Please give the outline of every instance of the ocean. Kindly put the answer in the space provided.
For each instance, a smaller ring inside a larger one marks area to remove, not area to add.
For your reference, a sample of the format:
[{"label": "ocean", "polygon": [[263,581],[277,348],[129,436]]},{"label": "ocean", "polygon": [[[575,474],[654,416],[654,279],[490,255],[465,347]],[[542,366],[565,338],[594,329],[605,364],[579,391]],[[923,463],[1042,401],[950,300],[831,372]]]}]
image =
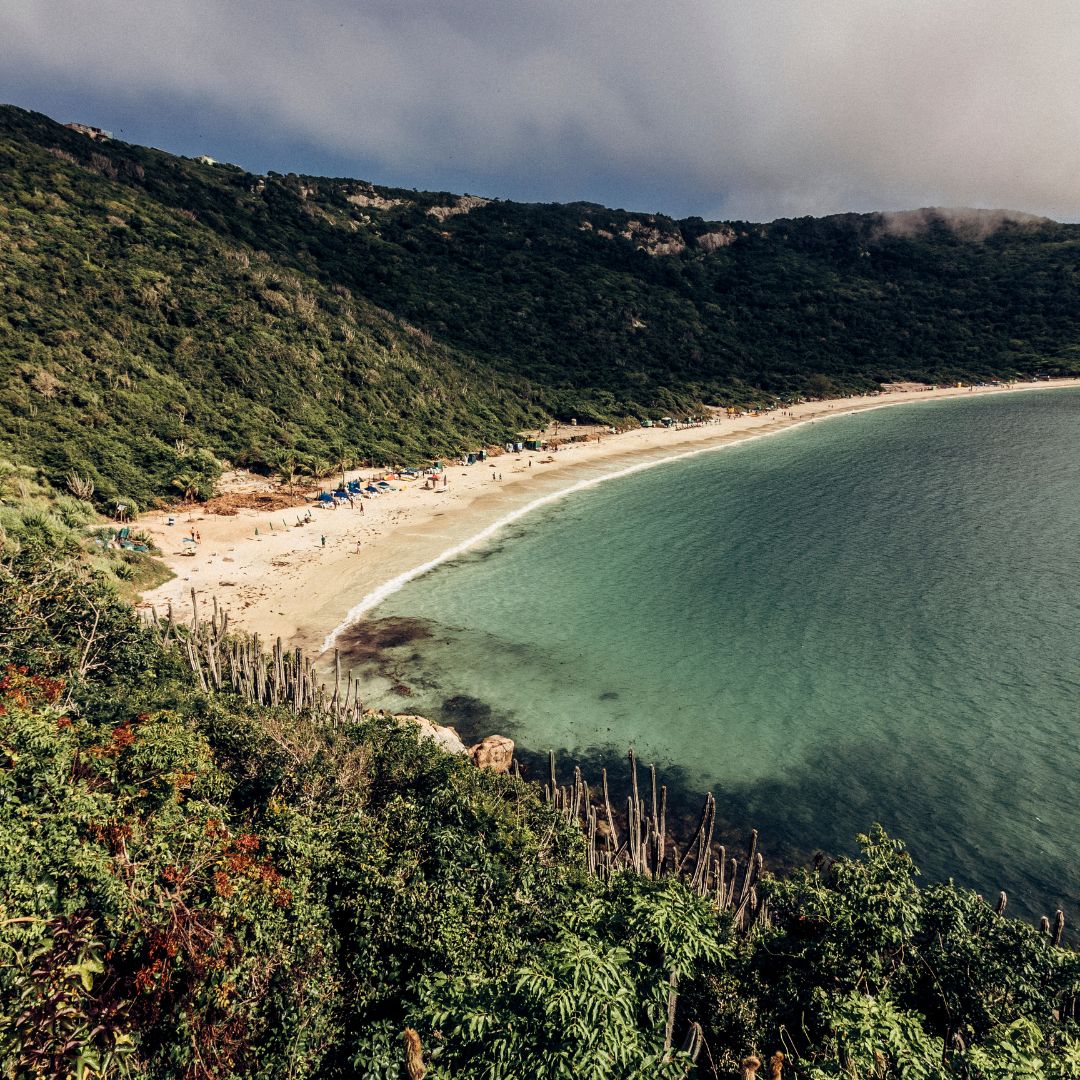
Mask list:
[{"label": "ocean", "polygon": [[618,770],[629,745],[657,768],[688,815],[712,789],[731,841],[757,827],[768,866],[855,851],[855,836],[877,822],[907,843],[926,880],[953,879],[992,898],[1007,889],[1012,912],[1033,915],[1080,907],[1077,714],[1080,692],[1080,390],[1052,390],[920,403],[830,419],[611,480],[543,506],[385,598],[360,629],[383,647],[355,660],[371,705],[454,723],[467,739],[498,732],[515,738],[534,774],[548,748],[595,779],[602,764]]}]

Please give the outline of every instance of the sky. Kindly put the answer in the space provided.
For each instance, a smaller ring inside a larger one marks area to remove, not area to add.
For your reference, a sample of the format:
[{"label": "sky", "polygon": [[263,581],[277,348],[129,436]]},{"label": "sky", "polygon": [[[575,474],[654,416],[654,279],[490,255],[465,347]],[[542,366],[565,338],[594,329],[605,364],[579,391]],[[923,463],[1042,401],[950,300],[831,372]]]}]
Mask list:
[{"label": "sky", "polygon": [[930,206],[1007,208],[1080,221],[1080,7],[1075,0],[343,0],[0,0],[0,101],[107,128],[121,138],[187,155],[206,154],[262,174],[268,170],[357,177],[388,185],[533,201],[588,201],[637,211],[744,220]]}]

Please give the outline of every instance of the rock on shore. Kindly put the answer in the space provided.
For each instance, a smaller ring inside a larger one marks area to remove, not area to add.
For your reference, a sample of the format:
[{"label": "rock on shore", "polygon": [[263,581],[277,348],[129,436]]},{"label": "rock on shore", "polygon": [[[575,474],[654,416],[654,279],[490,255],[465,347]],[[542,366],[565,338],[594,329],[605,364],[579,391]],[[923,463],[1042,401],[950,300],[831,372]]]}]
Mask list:
[{"label": "rock on shore", "polygon": [[509,772],[512,766],[515,744],[510,738],[499,735],[489,735],[473,747],[466,747],[453,727],[439,725],[420,715],[406,714],[395,714],[394,719],[399,723],[411,722],[417,726],[420,737],[430,739],[446,753],[468,755],[476,767],[503,774]]},{"label": "rock on shore", "polygon": [[474,765],[498,773],[508,773],[512,766],[515,744],[510,738],[499,735],[490,735],[471,748],[469,752]]}]

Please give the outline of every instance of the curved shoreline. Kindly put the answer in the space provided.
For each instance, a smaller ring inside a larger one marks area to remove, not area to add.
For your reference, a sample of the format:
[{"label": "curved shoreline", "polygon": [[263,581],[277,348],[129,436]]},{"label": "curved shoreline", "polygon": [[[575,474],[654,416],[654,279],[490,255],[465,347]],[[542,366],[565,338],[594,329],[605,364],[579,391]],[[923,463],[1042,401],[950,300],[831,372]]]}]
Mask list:
[{"label": "curved shoreline", "polygon": [[748,434],[739,439],[713,444],[628,466],[600,476],[579,481],[559,490],[540,497],[512,511],[467,539],[446,550],[424,563],[403,572],[372,591],[350,610],[343,621],[326,636],[319,650],[320,655],[333,648],[339,636],[368,612],[372,610],[411,581],[450,561],[494,536],[507,526],[540,508],[560,501],[566,497],[610,481],[683,460],[727,449],[784,432],[792,431],[822,419],[851,415],[853,410],[799,421],[777,429]]},{"label": "curved shoreline", "polygon": [[[416,487],[363,503],[363,509],[317,510],[309,527],[295,526],[298,510],[242,511],[224,518],[196,509],[170,528],[165,513],[146,515],[139,523],[154,537],[176,577],[143,597],[146,603],[171,606],[181,618],[191,609],[190,590],[199,590],[200,605],[216,599],[238,627],[319,653],[332,648],[342,632],[407,583],[471,549],[537,509],[610,480],[802,426],[815,421],[898,405],[1020,391],[1080,387],[1080,377],[994,387],[894,391],[870,396],[810,402],[757,416],[743,416],[688,430],[637,429],[592,442],[567,445],[550,459],[533,452],[498,457],[466,469],[448,468],[450,486],[432,491]],[[175,547],[189,523],[202,534],[195,559]],[[605,468],[618,460],[622,467]]]},{"label": "curved shoreline", "polygon": [[[749,433],[738,439],[717,443],[639,463],[596,477],[579,481],[555,492],[540,497],[497,520],[467,539],[444,551],[428,561],[401,573],[370,592],[349,611],[344,620],[326,636],[319,649],[319,656],[333,648],[341,634],[405,585],[488,540],[509,525],[538,509],[584,490],[650,469],[733,447],[786,432],[790,432],[821,420],[833,419],[905,404],[916,404],[929,398],[915,398],[910,400],[881,402],[830,412],[787,423],[772,430]],[[1020,384],[1000,390],[1062,389],[1080,384],[1071,380],[1051,383]],[[964,400],[965,395],[955,395]],[[982,390],[983,394],[994,391]]]}]

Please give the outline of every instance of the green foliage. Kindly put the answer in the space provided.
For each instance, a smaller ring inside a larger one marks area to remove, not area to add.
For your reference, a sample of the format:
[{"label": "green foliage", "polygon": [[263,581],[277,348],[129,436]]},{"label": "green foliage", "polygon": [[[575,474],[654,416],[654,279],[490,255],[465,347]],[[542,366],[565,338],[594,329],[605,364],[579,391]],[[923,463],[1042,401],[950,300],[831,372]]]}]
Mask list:
[{"label": "green foliage", "polygon": [[917,888],[917,872],[902,845],[877,828],[859,839],[864,851],[860,859],[842,859],[818,871],[799,871],[788,880],[767,882],[774,926],[746,947],[736,969],[741,985],[755,990],[736,1006],[721,979],[710,986],[717,1033],[755,1030],[791,1050],[794,1058],[812,1067],[809,1076],[923,1077],[954,1076],[981,1080],[1007,1072],[1026,1055],[1057,1061],[1076,1053],[1077,1024],[1054,1019],[1080,990],[1080,959],[1074,951],[1054,947],[1036,928],[997,915],[979,896],[949,884]]},{"label": "green foliage", "polygon": [[497,967],[492,977],[440,977],[424,989],[445,1044],[438,1061],[446,1060],[447,1075],[508,1076],[520,1073],[544,1078],[683,1077],[691,1066],[683,1055],[665,1050],[664,1037],[670,970],[683,976],[700,966],[717,963],[731,948],[724,940],[730,929],[722,925],[712,907],[675,882],[654,883],[625,875],[607,891],[582,882],[571,904],[564,904],[557,921],[517,963]]},{"label": "green foliage", "polygon": [[650,1025],[643,1029],[640,1013],[642,1003],[630,954],[624,949],[566,933],[543,945],[537,955],[501,978],[478,986],[475,981],[435,984],[435,996],[445,1003],[435,1017],[444,1037],[463,1049],[446,1076],[467,1075],[499,1077],[523,1074],[550,1080],[578,1077],[599,1080],[615,1077],[685,1076],[686,1065],[677,1059],[665,1060],[661,1039],[657,1037],[657,1002],[649,1012]]},{"label": "green foliage", "polygon": [[809,1071],[810,1080],[850,1080],[864,1077],[868,1080],[886,1080],[895,1076],[899,1080],[934,1080],[941,1075],[943,1054],[942,1041],[927,1034],[919,1014],[901,1011],[887,998],[878,999],[860,994],[852,994],[834,1003],[828,1014],[828,1032],[821,1056],[827,1059],[824,1064],[812,1066]]},{"label": "green foliage", "polygon": [[168,580],[172,573],[155,557],[156,550],[145,534],[135,533],[131,537],[146,551],[118,548],[112,544],[116,530],[102,523],[92,504],[80,499],[55,493],[29,466],[16,467],[0,460],[0,553],[16,556],[22,553],[25,564],[31,564],[43,557],[47,564],[54,564],[57,555],[96,569],[103,578],[111,583],[116,594],[131,602],[142,591]]}]

